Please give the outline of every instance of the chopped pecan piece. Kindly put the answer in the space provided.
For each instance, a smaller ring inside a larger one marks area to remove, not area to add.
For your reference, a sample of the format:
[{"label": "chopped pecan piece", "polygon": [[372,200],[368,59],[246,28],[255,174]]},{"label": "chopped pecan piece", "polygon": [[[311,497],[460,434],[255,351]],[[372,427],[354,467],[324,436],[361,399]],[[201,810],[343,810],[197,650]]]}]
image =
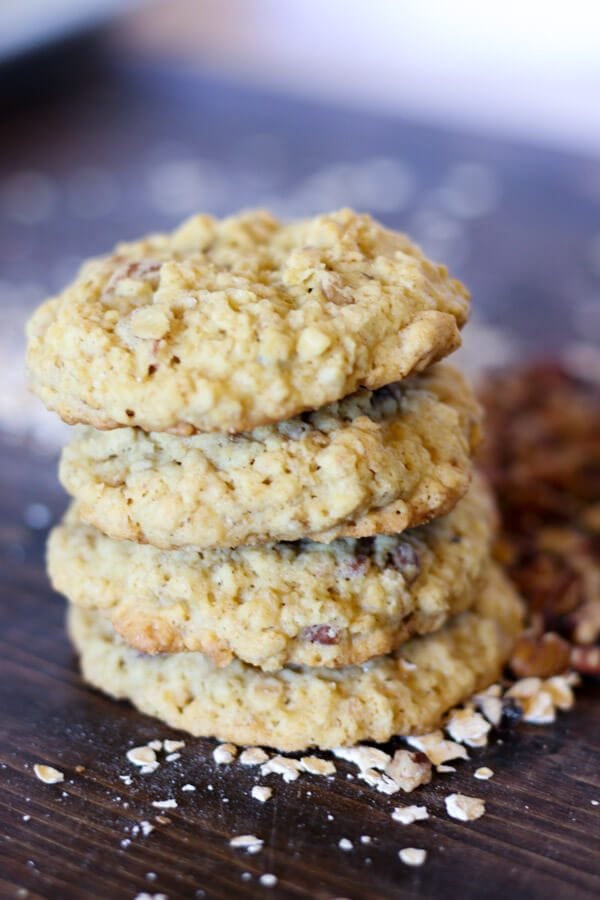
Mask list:
[{"label": "chopped pecan piece", "polygon": [[421,571],[420,560],[417,552],[411,544],[407,542],[400,542],[389,555],[389,559],[391,566],[401,572],[409,585],[415,581]]},{"label": "chopped pecan piece", "polygon": [[302,639],[306,640],[312,643],[316,643],[324,645],[336,645],[339,641],[339,632],[335,627],[325,624],[315,625],[306,627],[302,632]]},{"label": "chopped pecan piece", "polygon": [[600,676],[600,646],[577,646],[572,649],[571,656],[571,664],[575,670],[583,675],[596,676]]},{"label": "chopped pecan piece", "polygon": [[520,678],[535,676],[540,677],[548,677],[564,672],[569,666],[571,651],[569,643],[553,632],[548,632],[539,637],[535,636],[530,633],[523,634],[515,647],[510,663],[511,670]]}]

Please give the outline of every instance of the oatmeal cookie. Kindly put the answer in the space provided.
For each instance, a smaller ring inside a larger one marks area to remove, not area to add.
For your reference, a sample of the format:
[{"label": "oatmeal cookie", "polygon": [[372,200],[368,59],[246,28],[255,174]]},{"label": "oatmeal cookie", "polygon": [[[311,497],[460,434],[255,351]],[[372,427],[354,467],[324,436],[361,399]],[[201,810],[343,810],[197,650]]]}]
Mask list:
[{"label": "oatmeal cookie", "polygon": [[69,423],[81,422],[103,429],[127,426],[186,434],[201,431],[243,432],[334,402],[364,386],[373,389],[395,382],[447,355],[460,344],[459,329],[468,317],[469,297],[464,285],[449,277],[446,267],[429,262],[407,237],[384,228],[369,216],[345,210],[285,225],[266,212],[243,213],[220,221],[205,215],[195,216],[175,231],[117,246],[111,255],[86,263],[72,284],[37,310],[28,325],[28,365],[30,384],[39,397]]}]

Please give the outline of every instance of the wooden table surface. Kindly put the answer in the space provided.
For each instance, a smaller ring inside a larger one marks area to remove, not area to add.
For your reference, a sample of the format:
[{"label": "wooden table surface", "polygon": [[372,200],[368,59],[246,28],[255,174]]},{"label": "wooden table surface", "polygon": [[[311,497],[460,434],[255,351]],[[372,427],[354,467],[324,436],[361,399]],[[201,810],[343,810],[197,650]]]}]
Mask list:
[{"label": "wooden table surface", "polygon": [[[482,326],[472,326],[488,360],[561,346],[587,360],[597,337],[600,264],[594,254],[594,235],[600,231],[600,164],[402,122],[318,107],[218,83],[200,75],[86,53],[43,99],[37,89],[18,102],[4,96],[4,125],[0,164],[0,347],[5,365],[0,406],[0,604],[0,897],[130,899],[143,892],[175,897],[283,897],[580,898],[597,896],[600,890],[599,767],[600,724],[594,685],[579,690],[575,708],[549,727],[515,726],[446,775],[411,796],[385,797],[345,774],[354,770],[341,761],[333,780],[306,775],[291,785],[237,765],[217,767],[211,757],[214,742],[188,739],[179,759],[143,777],[125,759],[126,749],[153,739],[180,735],[83,686],[63,629],[64,603],[50,591],[42,564],[45,533],[67,502],[56,481],[55,434],[44,430],[45,414],[26,400],[18,372],[21,323],[41,294],[57,287],[77,258],[104,249],[116,238],[171,224],[183,215],[187,203],[222,210],[262,202],[302,211],[318,196],[346,192],[356,205],[357,181],[330,168],[343,161],[363,172],[363,203],[392,224],[406,227],[450,257],[474,290]],[[483,170],[489,196],[485,210],[449,202],[447,189],[473,161]],[[485,798],[487,815],[470,825],[447,818],[442,798],[454,790]],[[431,819],[405,827],[389,818],[395,804],[426,803]],[[264,838],[264,849],[254,856],[228,846],[230,837],[246,832]],[[45,785],[32,775],[36,761],[64,770],[65,784]],[[426,865],[412,869],[399,862],[398,850],[409,845],[428,850]],[[274,787],[274,797],[263,805],[248,796],[257,779]],[[157,824],[152,801],[175,796],[179,805]],[[396,177],[398,198],[395,209],[373,177]],[[15,173],[29,173],[27,203],[15,190]],[[474,781],[473,770],[486,764],[495,771],[492,781]],[[143,819],[157,826],[146,838],[128,831]],[[401,201],[400,173],[413,185],[410,197]],[[273,873],[279,882],[270,888],[258,882],[260,874]],[[341,837],[353,841],[352,852],[338,848]],[[91,217],[80,196],[97,203]],[[196,792],[181,792],[184,783],[195,784]],[[133,774],[129,787],[118,775]]]}]

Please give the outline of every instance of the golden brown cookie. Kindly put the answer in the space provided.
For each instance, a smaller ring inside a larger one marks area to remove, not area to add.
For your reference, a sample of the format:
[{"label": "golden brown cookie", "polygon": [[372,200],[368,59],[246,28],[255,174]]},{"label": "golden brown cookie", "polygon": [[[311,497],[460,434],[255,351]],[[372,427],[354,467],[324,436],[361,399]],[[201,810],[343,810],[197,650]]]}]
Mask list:
[{"label": "golden brown cookie", "polygon": [[266,212],[243,213],[220,221],[200,214],[170,234],[152,235],[136,242],[118,245],[112,255],[87,263],[71,286],[38,309],[28,325],[28,367],[31,386],[41,399],[69,423],[82,422],[104,430],[124,425],[187,434],[199,431],[240,432],[295,416],[306,409],[317,409],[363,387],[375,389],[403,378],[452,352],[459,344],[459,329],[468,317],[469,295],[461,283],[449,277],[446,267],[430,263],[406,236],[387,230],[369,216],[346,210],[284,225]]}]

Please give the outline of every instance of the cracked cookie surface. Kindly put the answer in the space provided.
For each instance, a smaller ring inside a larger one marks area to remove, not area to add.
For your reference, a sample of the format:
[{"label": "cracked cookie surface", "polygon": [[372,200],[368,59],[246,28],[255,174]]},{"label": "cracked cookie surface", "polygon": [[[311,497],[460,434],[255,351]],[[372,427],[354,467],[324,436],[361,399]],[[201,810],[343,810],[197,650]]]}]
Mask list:
[{"label": "cracked cookie surface", "polygon": [[71,286],[36,310],[28,325],[28,365],[30,384],[39,397],[69,423],[83,422],[103,430],[125,425],[184,434],[200,431],[239,432],[292,417],[306,409],[317,409],[364,386],[372,390],[401,379],[452,352],[460,342],[459,331],[468,316],[469,292],[441,266],[428,261],[406,236],[387,230],[369,216],[343,210],[284,225],[266,212],[243,213],[220,221],[204,215],[193,217],[176,231],[117,246],[111,255],[86,263]]},{"label": "cracked cookie surface", "polygon": [[201,651],[222,667],[236,657],[270,672],[289,664],[336,667],[359,663],[394,649],[413,634],[432,631],[474,602],[482,573],[488,561],[495,523],[495,506],[481,478],[476,478],[466,496],[449,515],[398,536],[337,540],[329,544],[302,541],[215,551],[162,551],[151,546],[110,539],[92,527],[80,523],[75,506],[50,536],[48,548],[48,568],[53,585],[76,605],[98,610],[135,650],[151,654]]},{"label": "cracked cookie surface", "polygon": [[315,746],[328,749],[367,740],[382,742],[397,734],[421,733],[437,726],[446,711],[498,679],[522,626],[522,605],[513,588],[499,568],[493,565],[472,609],[453,618],[440,631],[408,641],[395,652],[366,663],[337,670],[296,668],[269,674],[236,660],[224,669],[215,668],[208,657],[199,653],[146,657],[129,648],[116,634],[107,619],[92,610],[72,606],[69,613],[69,631],[79,655],[84,678],[91,684],[118,699],[129,699],[139,710],[196,736],[212,736],[239,744],[270,746],[288,752]]},{"label": "cracked cookie surface", "polygon": [[80,518],[112,537],[147,543],[166,549],[231,547],[308,537],[327,542],[340,536],[365,537],[375,533],[399,533],[449,511],[466,491],[471,477],[471,457],[479,440],[480,412],[474,396],[459,371],[443,363],[423,373],[372,393],[364,389],[341,401],[296,418],[238,435],[202,434],[184,437],[125,428],[105,432],[83,427],[63,452],[60,469],[61,483],[77,501]]}]

